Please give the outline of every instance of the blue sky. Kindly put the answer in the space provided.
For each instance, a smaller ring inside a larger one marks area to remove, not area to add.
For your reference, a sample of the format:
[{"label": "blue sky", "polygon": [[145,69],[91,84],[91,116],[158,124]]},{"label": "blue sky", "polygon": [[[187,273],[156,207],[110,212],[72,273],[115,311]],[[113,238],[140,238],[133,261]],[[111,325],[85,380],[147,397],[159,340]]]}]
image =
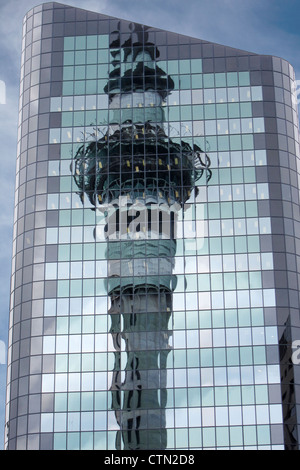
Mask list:
[{"label": "blue sky", "polygon": [[[295,67],[296,78],[300,80],[300,31],[299,27],[300,13],[300,4],[299,0],[140,0],[66,0],[66,4],[168,30],[245,50],[262,54],[268,54],[283,57]],[[6,359],[3,349],[7,345],[8,331],[9,290],[10,284],[13,216],[18,107],[20,54],[21,44],[22,19],[28,10],[42,2],[38,0],[0,0],[0,133],[1,157],[0,180],[0,238],[2,242],[0,253],[0,422],[0,449],[3,448],[4,411],[6,372]],[[4,81],[6,89],[5,104],[1,88]]]}]

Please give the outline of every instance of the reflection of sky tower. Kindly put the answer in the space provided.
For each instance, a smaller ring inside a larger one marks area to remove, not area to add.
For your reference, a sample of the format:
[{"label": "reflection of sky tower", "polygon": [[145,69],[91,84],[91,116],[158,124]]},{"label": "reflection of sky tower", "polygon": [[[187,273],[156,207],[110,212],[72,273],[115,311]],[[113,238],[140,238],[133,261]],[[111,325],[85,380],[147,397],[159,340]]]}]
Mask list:
[{"label": "reflection of sky tower", "polygon": [[[106,211],[107,223],[108,294],[111,298],[111,332],[113,336],[115,349],[115,364],[112,386],[112,404],[120,429],[117,447],[125,449],[164,449],[167,444],[165,421],[166,389],[166,361],[169,350],[169,336],[168,325],[172,310],[172,292],[175,287],[176,278],[172,273],[176,248],[174,229],[177,212],[188,199],[195,182],[209,165],[208,157],[202,162],[200,149],[184,142],[180,144],[170,141],[163,128],[164,115],[163,102],[174,87],[173,81],[156,63],[159,53],[156,47],[148,41],[147,32],[138,26],[129,39],[121,45],[119,33],[112,35],[110,46],[113,67],[105,90],[109,96],[110,120],[107,134],[97,141],[81,147],[76,156],[76,168],[75,179],[78,186],[94,205],[99,204]],[[163,224],[160,218],[162,214],[169,223]],[[137,218],[140,223],[132,224]],[[123,365],[124,353],[127,359]],[[134,234],[129,228],[134,226]]]}]

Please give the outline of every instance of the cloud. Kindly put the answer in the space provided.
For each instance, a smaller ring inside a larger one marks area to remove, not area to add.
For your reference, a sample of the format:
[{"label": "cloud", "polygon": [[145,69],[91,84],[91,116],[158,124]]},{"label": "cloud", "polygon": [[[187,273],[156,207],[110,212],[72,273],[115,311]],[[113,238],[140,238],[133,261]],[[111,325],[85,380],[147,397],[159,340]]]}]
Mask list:
[{"label": "cloud", "polygon": [[22,24],[24,13],[25,15],[24,6],[25,2],[23,1],[11,0],[2,4],[0,8],[1,26],[0,44],[2,53],[1,55],[8,53],[10,54],[10,61],[6,62],[5,66],[11,67],[11,65],[16,63],[20,55],[22,32]]},{"label": "cloud", "polygon": [[299,45],[299,36],[289,30],[288,23],[291,19],[292,11],[287,3],[285,7],[280,8],[290,15],[285,22],[274,21],[279,11],[274,0],[221,0],[190,0],[186,3],[181,0],[152,0],[150,9],[148,3],[138,0],[114,0],[99,2],[93,0],[87,1],[82,5],[79,0],[75,0],[69,4],[124,19],[137,22],[162,29],[229,46],[260,54],[273,55],[286,58],[300,75],[300,58],[296,52],[297,44]]},{"label": "cloud", "polygon": [[0,105],[0,129],[1,151],[0,169],[1,173],[0,211],[0,227],[7,226],[12,223],[13,202],[14,196],[16,159],[17,147],[17,130],[18,108],[18,97],[11,85],[7,86],[6,104]]}]

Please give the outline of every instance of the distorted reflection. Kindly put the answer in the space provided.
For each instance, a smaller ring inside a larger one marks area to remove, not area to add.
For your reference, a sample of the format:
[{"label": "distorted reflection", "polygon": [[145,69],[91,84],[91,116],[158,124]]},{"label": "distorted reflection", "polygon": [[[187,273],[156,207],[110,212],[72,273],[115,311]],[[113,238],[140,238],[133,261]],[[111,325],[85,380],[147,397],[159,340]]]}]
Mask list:
[{"label": "distorted reflection", "polygon": [[[105,234],[107,241],[106,257],[108,261],[108,294],[111,299],[111,334],[113,338],[115,361],[111,387],[112,405],[119,428],[116,441],[116,449],[165,449],[167,444],[166,414],[167,392],[166,388],[167,374],[166,363],[170,348],[169,339],[172,333],[169,329],[169,320],[172,314],[172,294],[176,284],[176,276],[173,272],[176,250],[176,222],[179,212],[189,198],[197,180],[203,175],[210,179],[209,159],[196,144],[193,148],[186,142],[174,142],[165,132],[165,105],[168,96],[172,96],[174,81],[156,63],[160,51],[152,43],[148,42],[147,31],[135,24],[129,38],[121,43],[119,30],[110,35],[111,70],[105,90],[109,99],[110,121],[105,135],[98,140],[83,145],[75,156],[75,181],[81,192],[82,201],[84,192],[92,204],[105,214],[106,220]],[[190,135],[191,124],[186,124],[184,132]],[[177,137],[182,131],[180,125],[175,133]]]}]

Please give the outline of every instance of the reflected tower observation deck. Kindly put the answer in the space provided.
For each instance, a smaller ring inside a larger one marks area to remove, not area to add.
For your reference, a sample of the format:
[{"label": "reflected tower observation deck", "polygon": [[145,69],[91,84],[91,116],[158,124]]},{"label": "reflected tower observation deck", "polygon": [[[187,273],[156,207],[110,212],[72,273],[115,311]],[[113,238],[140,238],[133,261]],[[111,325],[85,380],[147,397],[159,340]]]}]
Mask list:
[{"label": "reflected tower observation deck", "polygon": [[159,50],[155,45],[149,42],[146,27],[133,24],[131,38],[122,43],[120,31],[111,34],[110,52],[112,68],[105,90],[109,97],[110,121],[105,135],[99,139],[82,145],[75,156],[75,168],[74,177],[82,198],[86,195],[92,204],[106,215],[105,236],[107,240],[106,256],[108,263],[108,294],[111,299],[110,317],[115,355],[115,362],[111,386],[112,404],[120,430],[117,435],[116,448],[127,450],[140,449],[165,449],[167,445],[167,432],[165,422],[165,410],[167,395],[167,377],[166,362],[170,348],[169,341],[172,331],[170,327],[172,312],[172,293],[176,285],[176,277],[173,272],[176,249],[176,222],[178,214],[190,197],[197,179],[203,176],[209,179],[211,174],[209,157],[196,145],[192,148],[188,142],[172,142],[164,128],[164,103],[174,87],[173,79],[157,65]]}]

